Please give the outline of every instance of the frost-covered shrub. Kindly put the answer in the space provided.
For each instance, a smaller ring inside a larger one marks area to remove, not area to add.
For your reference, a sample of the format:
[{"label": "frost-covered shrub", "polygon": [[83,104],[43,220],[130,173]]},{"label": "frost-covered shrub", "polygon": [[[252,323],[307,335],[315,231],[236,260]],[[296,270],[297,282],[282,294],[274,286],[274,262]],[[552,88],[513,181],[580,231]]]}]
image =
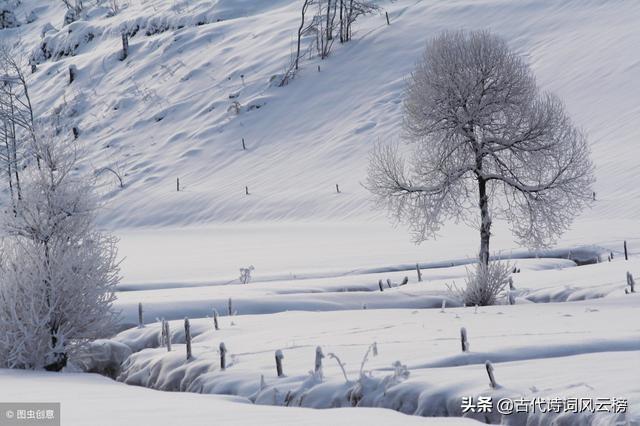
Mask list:
[{"label": "frost-covered shrub", "polygon": [[250,265],[250,266],[238,269],[240,270],[240,275],[239,280],[242,284],[246,284],[250,282],[252,278],[251,276],[252,272],[255,269],[253,265]]},{"label": "frost-covered shrub", "polygon": [[487,265],[481,262],[474,267],[467,270],[466,286],[463,290],[454,285],[449,287],[450,292],[467,306],[485,306],[495,304],[499,296],[503,294],[508,285],[511,272],[511,266],[505,262],[491,262]]},{"label": "frost-covered shrub", "polygon": [[112,307],[115,288],[119,280],[119,270],[116,258],[116,239],[96,231],[94,219],[97,205],[91,180],[76,174],[76,153],[72,146],[48,136],[37,138],[32,147],[33,155],[39,159],[39,167],[31,166],[23,175],[22,198],[14,202],[14,209],[8,209],[2,224],[5,236],[0,245],[0,367],[59,370],[66,365],[68,357],[89,341],[112,334],[116,320]]}]

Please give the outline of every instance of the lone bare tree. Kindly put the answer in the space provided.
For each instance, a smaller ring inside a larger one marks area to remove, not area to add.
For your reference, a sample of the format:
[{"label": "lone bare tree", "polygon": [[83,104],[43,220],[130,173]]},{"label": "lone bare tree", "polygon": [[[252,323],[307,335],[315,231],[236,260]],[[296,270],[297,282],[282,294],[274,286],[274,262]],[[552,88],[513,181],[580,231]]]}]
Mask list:
[{"label": "lone bare tree", "polygon": [[540,91],[531,70],[522,58],[509,49],[505,40],[486,31],[468,32],[443,32],[428,42],[424,55],[409,79],[404,104],[404,137],[414,148],[407,165],[397,145],[377,145],[371,155],[366,186],[397,220],[409,226],[417,243],[434,236],[446,220],[452,220],[478,223],[474,212],[479,207],[480,263],[486,267],[489,263],[489,244],[493,217],[501,217],[508,220],[517,239],[529,247],[541,247],[552,243],[570,224],[574,216],[590,202],[594,177],[586,136],[573,125],[560,100],[553,94]]}]

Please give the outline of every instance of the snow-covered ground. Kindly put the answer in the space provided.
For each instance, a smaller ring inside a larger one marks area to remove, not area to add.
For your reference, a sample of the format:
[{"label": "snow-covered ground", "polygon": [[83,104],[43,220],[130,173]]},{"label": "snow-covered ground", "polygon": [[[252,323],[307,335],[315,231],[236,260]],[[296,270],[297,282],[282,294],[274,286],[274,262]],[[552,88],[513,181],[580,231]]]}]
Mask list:
[{"label": "snow-covered ground", "polygon": [[[109,209],[102,222],[112,228],[222,223],[242,221],[367,220],[381,219],[369,202],[367,191],[361,187],[370,149],[374,142],[399,138],[402,92],[405,77],[411,71],[428,38],[447,28],[489,28],[509,40],[510,46],[527,57],[542,87],[556,92],[566,103],[568,112],[590,137],[597,170],[596,194],[599,202],[579,220],[635,220],[640,196],[633,145],[640,135],[634,119],[640,114],[637,57],[640,35],[636,28],[640,7],[635,1],[531,0],[381,1],[392,22],[387,26],[383,15],[367,16],[356,25],[353,42],[335,48],[329,60],[305,59],[298,77],[286,88],[272,87],[269,80],[287,66],[297,25],[300,3],[292,0],[223,0],[205,1],[121,0],[118,15],[109,18],[107,7],[92,7],[87,17],[62,28],[63,3],[23,0],[17,14],[22,23],[33,9],[39,19],[15,29],[3,30],[2,39],[14,40],[21,36],[25,56],[39,50],[43,42],[53,56],[50,60],[37,55],[41,63],[29,80],[38,113],[66,101],[76,112],[69,118],[80,130],[80,139],[89,146],[93,166],[111,165],[124,174],[125,190],[119,190],[112,175],[104,174],[109,186]],[[130,39],[130,58],[119,62],[120,31],[140,28]],[[68,85],[68,65],[77,66],[77,80]],[[239,115],[227,110],[235,99],[243,106]],[[54,26],[41,40],[41,31],[47,22]],[[180,178],[182,191],[176,192],[176,178]],[[340,184],[341,194],[335,193],[335,184]],[[74,55],[56,57],[63,51]],[[241,150],[243,137],[248,150]],[[251,195],[244,195],[246,185]]]},{"label": "snow-covered ground", "polygon": [[366,423],[373,425],[406,424],[462,425],[473,424],[471,420],[438,418],[430,422],[422,418],[412,417],[388,410],[376,409],[351,410],[341,409],[313,411],[296,408],[286,409],[248,404],[241,398],[217,396],[160,392],[120,384],[101,376],[93,374],[64,374],[0,370],[0,398],[4,401],[21,401],[28,402],[55,401],[61,402],[61,412],[62,424],[66,426],[95,426],[186,425],[203,426],[213,424],[231,426],[240,424],[251,425],[259,424],[270,425],[305,425],[320,424],[349,425]]},{"label": "snow-covered ground", "polygon": [[[138,302],[143,304],[147,326],[124,331],[114,339],[134,350],[119,378],[120,382],[186,393],[152,391],[91,374],[0,371],[0,401],[62,401],[63,425],[140,424],[405,424],[429,422],[418,416],[460,416],[462,397],[626,398],[630,407],[624,420],[602,412],[560,419],[552,415],[530,415],[531,424],[549,424],[553,419],[569,424],[640,424],[640,397],[635,369],[640,359],[640,298],[624,294],[627,270],[640,277],[640,176],[637,172],[640,105],[640,4],[633,0],[520,0],[401,0],[380,2],[391,18],[389,27],[381,14],[360,19],[352,42],[335,48],[328,60],[304,58],[301,71],[287,87],[275,87],[270,80],[287,66],[298,21],[299,0],[121,0],[119,14],[109,17],[107,2],[89,2],[87,16],[63,28],[63,2],[22,0],[16,10],[21,27],[0,30],[0,42],[19,43],[25,56],[46,48],[29,83],[37,114],[67,103],[67,117],[77,128],[90,158],[87,168],[113,167],[125,180],[120,189],[109,172],[101,175],[106,205],[100,224],[120,237],[123,279],[115,306],[123,311],[122,327],[137,323]],[[491,28],[528,59],[542,87],[558,93],[576,123],[589,134],[596,171],[596,201],[558,242],[557,258],[539,258],[515,245],[506,224],[495,221],[491,248],[495,257],[512,260],[522,271],[513,275],[515,304],[483,308],[459,307],[447,291],[447,285],[464,283],[465,264],[477,255],[478,232],[461,224],[447,224],[439,239],[414,246],[403,228],[394,229],[372,205],[363,186],[368,154],[375,141],[399,139],[403,83],[428,38],[446,28]],[[158,347],[159,317],[172,320],[173,352]],[[182,317],[191,318],[194,358],[186,363]],[[467,413],[482,421],[524,423],[522,415],[501,418],[494,413]],[[579,267],[572,260],[577,252],[600,254],[601,263]],[[324,350],[323,376],[311,375],[316,345]],[[119,61],[121,30],[131,31],[129,58]],[[275,378],[274,351],[283,351],[285,378]],[[250,284],[238,284],[239,267],[256,266]],[[499,388],[490,389],[484,362],[492,360]],[[219,343],[224,342],[228,350],[228,370],[219,370]],[[471,350],[460,352],[459,327],[467,328]],[[311,410],[297,407],[348,407],[356,401],[359,409]],[[360,365],[367,350],[375,341],[379,353]],[[77,66],[77,79],[68,85],[68,66]],[[213,331],[213,309],[219,311],[220,331]],[[622,241],[627,240],[631,259],[623,261]],[[330,352],[345,362],[346,379]],[[422,264],[423,281],[418,283],[414,264]],[[226,316],[229,298],[237,315]],[[235,99],[241,104],[239,115],[231,107]],[[25,23],[32,10],[36,20]],[[430,423],[448,424],[444,417]]]},{"label": "snow-covered ground", "polygon": [[[617,421],[639,422],[640,399],[634,375],[627,372],[640,358],[639,331],[634,319],[640,312],[637,294],[624,294],[626,270],[638,271],[638,262],[621,260],[577,267],[560,260],[533,260],[521,263],[522,272],[514,275],[516,304],[487,307],[441,307],[445,281],[451,282],[462,267],[424,270],[422,284],[412,280],[404,287],[370,291],[332,292],[333,280],[310,280],[309,285],[289,281],[168,290],[150,291],[149,301],[166,291],[169,300],[197,291],[191,303],[149,304],[159,313],[175,318],[182,307],[184,316],[202,299],[202,309],[194,308],[195,316],[201,317],[209,310],[209,318],[191,321],[194,358],[186,362],[183,322],[171,320],[173,351],[160,347],[159,323],[125,331],[115,339],[137,352],[128,359],[118,380],[128,383],[166,390],[239,395],[261,404],[292,405],[321,408],[350,405],[353,392],[359,395],[359,406],[384,407],[422,416],[461,416],[461,397],[494,396],[494,403],[500,398],[627,398],[630,411]],[[322,380],[312,374],[316,345],[322,347],[324,354],[335,353],[345,365],[346,379],[336,361],[325,357]],[[615,415],[585,412],[583,421],[614,424]],[[283,351],[285,378],[275,378],[275,351]],[[499,388],[490,389],[484,363],[492,360]],[[234,293],[234,307],[240,315],[228,316],[225,301],[214,298]],[[460,351],[459,328],[467,329],[471,348],[466,354]],[[400,361],[409,371],[409,379],[395,377],[393,362]],[[227,349],[227,370],[219,369],[219,344],[223,341]],[[530,417],[548,425],[554,415],[537,413]],[[377,344],[378,357],[370,355],[362,368],[365,355],[371,344]],[[212,307],[220,311],[219,330],[214,330]],[[524,417],[504,417],[502,421],[524,422]],[[244,315],[248,313],[282,312],[270,315]],[[502,419],[495,412],[488,417],[494,422]],[[291,291],[299,297],[291,305]],[[543,303],[572,299],[571,303]],[[485,414],[468,414],[482,420]],[[324,310],[336,312],[300,312]]]}]

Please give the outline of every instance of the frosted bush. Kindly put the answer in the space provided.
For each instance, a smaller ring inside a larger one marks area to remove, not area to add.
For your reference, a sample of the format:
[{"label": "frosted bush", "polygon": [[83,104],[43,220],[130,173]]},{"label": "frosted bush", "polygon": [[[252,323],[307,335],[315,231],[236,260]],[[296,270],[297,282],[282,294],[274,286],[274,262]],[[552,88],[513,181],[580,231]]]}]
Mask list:
[{"label": "frosted bush", "polygon": [[239,280],[242,284],[246,284],[250,282],[252,277],[251,276],[252,271],[255,269],[253,265],[244,268],[240,268],[240,275]]},{"label": "frosted bush", "polygon": [[505,291],[509,284],[509,280],[511,273],[511,266],[506,262],[490,262],[487,266],[483,263],[478,263],[475,267],[467,269],[466,287],[461,289],[453,285],[448,287],[453,296],[461,300],[467,306],[485,306],[495,304],[497,300]]},{"label": "frosted bush", "polygon": [[45,136],[33,142],[32,150],[39,162],[39,168],[33,166],[25,171],[21,199],[14,199],[14,207],[6,212],[2,225],[5,236],[0,242],[0,367],[59,370],[65,367],[69,356],[92,339],[109,336],[113,332],[117,319],[112,307],[119,276],[115,238],[98,231],[95,225],[95,216],[98,204],[91,181],[76,172],[76,147],[70,143]]}]

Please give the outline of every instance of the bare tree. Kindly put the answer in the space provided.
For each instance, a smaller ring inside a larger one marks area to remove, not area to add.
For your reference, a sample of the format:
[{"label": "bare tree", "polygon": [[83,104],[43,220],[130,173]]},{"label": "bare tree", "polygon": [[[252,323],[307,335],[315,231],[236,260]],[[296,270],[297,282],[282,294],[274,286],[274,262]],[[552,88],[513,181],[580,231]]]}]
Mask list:
[{"label": "bare tree", "polygon": [[[301,9],[301,19],[297,34],[296,51],[294,55],[293,68],[298,70],[300,58],[303,54],[302,47],[302,40],[305,35],[315,35],[315,50],[321,59],[325,59],[330,53],[334,40],[334,32],[338,32],[341,43],[350,41],[352,33],[352,26],[360,16],[372,13],[380,9],[374,1],[366,0],[304,0]],[[318,7],[315,15],[308,20],[309,8],[314,5]],[[313,45],[310,51],[314,51]]]},{"label": "bare tree", "polygon": [[306,15],[309,7],[313,4],[313,0],[304,0],[303,5],[301,9],[301,19],[297,34],[297,47],[295,59],[295,70],[299,69],[299,62],[301,51],[301,39],[304,34],[306,29],[305,25]]},{"label": "bare tree", "polygon": [[17,49],[4,45],[0,45],[0,163],[5,170],[11,197],[13,203],[21,198],[20,170],[24,152],[25,145],[34,140],[34,115],[26,79]]},{"label": "bare tree", "polygon": [[493,216],[509,220],[516,239],[532,248],[550,244],[569,226],[574,216],[590,202],[594,177],[586,136],[573,125],[560,100],[552,94],[540,91],[531,70],[521,57],[509,49],[505,40],[486,31],[470,32],[443,32],[429,42],[424,55],[409,79],[404,105],[404,137],[414,147],[408,165],[397,146],[377,145],[371,155],[366,186],[397,220],[410,226],[416,243],[435,236],[445,221],[453,219],[478,224],[474,211],[479,208],[480,260],[486,267],[489,262],[489,244]]},{"label": "bare tree", "polygon": [[373,1],[367,0],[341,0],[341,8],[340,19],[341,23],[340,28],[340,34],[341,42],[346,42],[352,39],[352,26],[360,16],[373,13],[380,9],[378,5]]}]

